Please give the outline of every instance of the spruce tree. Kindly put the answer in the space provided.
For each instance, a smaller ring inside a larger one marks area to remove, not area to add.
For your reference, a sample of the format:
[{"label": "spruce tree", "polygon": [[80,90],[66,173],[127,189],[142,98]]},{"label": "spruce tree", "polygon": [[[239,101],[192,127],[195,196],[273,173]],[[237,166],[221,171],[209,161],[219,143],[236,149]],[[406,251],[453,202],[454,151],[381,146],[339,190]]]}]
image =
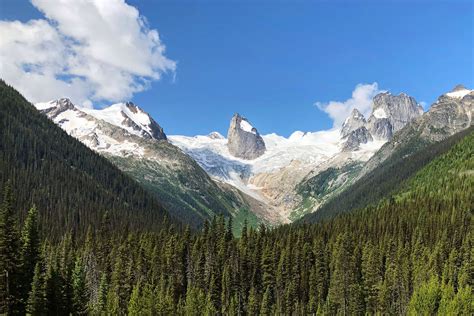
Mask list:
[{"label": "spruce tree", "polygon": [[21,303],[19,290],[19,264],[18,255],[20,252],[19,241],[15,213],[13,207],[13,195],[10,182],[8,182],[4,189],[3,203],[0,207],[0,313],[7,313],[9,314],[21,312]]},{"label": "spruce tree", "polygon": [[432,277],[429,281],[422,284],[417,288],[415,290],[409,304],[409,313],[413,315],[433,315],[437,313],[437,311],[441,294],[438,282],[436,278]]},{"label": "spruce tree", "polygon": [[46,293],[45,282],[43,267],[41,262],[37,262],[35,266],[33,279],[27,302],[26,310],[28,314],[35,315],[47,315],[47,305],[48,305]]},{"label": "spruce tree", "polygon": [[31,289],[31,285],[39,255],[39,247],[40,243],[38,227],[38,213],[36,208],[34,205],[29,211],[22,230],[21,239],[21,256],[20,260],[21,264],[21,297],[22,301],[26,302],[29,293]]},{"label": "spruce tree", "polygon": [[79,315],[87,314],[88,308],[88,300],[89,296],[87,291],[85,279],[85,273],[83,264],[82,259],[78,257],[76,260],[75,265],[73,272],[72,278],[73,302],[74,314]]},{"label": "spruce tree", "polygon": [[141,292],[140,294],[141,288],[141,284],[137,283],[134,287],[132,291],[132,292],[128,306],[128,315],[135,316],[143,315],[143,310],[142,306],[143,302],[141,300]]}]

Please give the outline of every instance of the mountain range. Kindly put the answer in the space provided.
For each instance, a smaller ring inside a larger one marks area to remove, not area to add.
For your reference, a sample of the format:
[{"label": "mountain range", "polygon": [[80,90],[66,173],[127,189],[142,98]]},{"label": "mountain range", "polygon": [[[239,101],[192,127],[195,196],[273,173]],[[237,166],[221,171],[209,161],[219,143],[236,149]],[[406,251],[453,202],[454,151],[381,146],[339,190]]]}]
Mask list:
[{"label": "mountain range", "polygon": [[216,215],[233,216],[238,228],[245,220],[252,225],[290,223],[316,211],[354,183],[371,173],[398,152],[408,146],[407,156],[434,142],[438,142],[470,126],[474,102],[474,92],[458,85],[453,90],[440,96],[426,113],[414,98],[403,93],[396,96],[387,91],[374,96],[371,114],[366,118],[355,108],[340,128],[315,132],[295,132],[287,138],[275,134],[261,135],[248,119],[236,113],[230,121],[227,139],[217,132],[193,137],[177,135],[166,135],[162,127],[140,107],[130,102],[115,104],[102,109],[90,109],[77,106],[68,99],[61,99],[35,104],[36,108],[46,115],[69,134],[108,159],[154,194],[171,213],[193,225],[198,225]]},{"label": "mountain range", "polygon": [[[7,280],[0,289],[1,311],[13,314],[149,314],[296,315],[321,314],[472,315],[472,283],[473,241],[472,228],[474,135],[471,117],[473,106],[472,91],[458,88],[444,95],[425,113],[421,114],[416,104],[410,114],[403,116],[406,123],[398,131],[390,110],[404,103],[402,94],[384,104],[384,129],[374,128],[355,110],[345,124],[346,130],[338,129],[314,133],[297,133],[288,139],[272,135],[261,135],[249,120],[237,114],[232,118],[227,139],[216,133],[197,137],[169,136],[141,109],[130,103],[120,104],[101,110],[81,109],[66,99],[36,105],[42,114],[13,88],[0,81],[0,186],[4,191],[0,205],[1,274]],[[263,190],[253,185],[253,179],[259,176],[258,167],[270,174],[287,170],[286,179],[293,173],[304,178],[287,193],[301,198],[307,211],[286,220],[296,220],[296,225],[282,225],[269,229],[263,224],[256,230],[244,224],[267,223],[254,204],[260,202],[261,209],[283,216],[262,202]],[[248,210],[226,212],[210,208],[227,201],[248,203]],[[206,150],[189,154],[175,145],[180,139],[182,148],[190,140],[208,146]],[[225,176],[238,171],[246,176],[238,182]],[[207,214],[188,206],[200,206],[200,202],[210,206]],[[287,163],[287,155],[310,162]],[[347,146],[348,136],[359,141],[358,147]],[[322,167],[308,159],[313,156],[322,160]],[[272,159],[281,165],[272,169]],[[199,186],[208,183],[214,190]]]}]

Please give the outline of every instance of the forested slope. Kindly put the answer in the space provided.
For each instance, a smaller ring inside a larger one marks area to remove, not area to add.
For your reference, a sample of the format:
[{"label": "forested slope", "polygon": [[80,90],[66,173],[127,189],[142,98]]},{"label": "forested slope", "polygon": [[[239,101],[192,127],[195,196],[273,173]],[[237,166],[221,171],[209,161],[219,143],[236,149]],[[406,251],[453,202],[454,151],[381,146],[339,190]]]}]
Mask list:
[{"label": "forested slope", "polygon": [[[473,315],[474,251],[473,201],[474,191],[474,133],[471,132],[443,155],[436,158],[407,181],[398,194],[375,205],[316,224],[289,225],[274,229],[244,230],[240,239],[232,238],[232,223],[226,223],[222,217],[214,220],[199,233],[181,232],[171,227],[158,233],[122,232],[111,229],[107,219],[97,230],[91,230],[85,242],[73,241],[67,233],[58,244],[42,239],[41,244],[29,242],[37,235],[36,226],[25,224],[20,242],[4,237],[18,235],[9,228],[16,225],[0,226],[0,245],[9,245],[0,249],[2,266],[0,271],[22,271],[22,284],[32,284],[31,288],[19,288],[3,306],[10,310],[25,308],[31,313],[97,313],[142,315],[159,314],[211,315],[219,314],[272,315],[344,314],[349,315],[379,314],[402,315]],[[1,223],[14,222],[14,215],[8,203],[3,203]],[[33,209],[26,223],[34,222],[35,214]],[[12,252],[22,253],[19,261]],[[39,253],[35,258],[28,253]],[[40,227],[40,231],[50,228]]]},{"label": "forested slope", "polygon": [[399,146],[395,152],[388,158],[381,162],[379,166],[353,183],[340,193],[335,196],[313,213],[307,215],[299,221],[301,222],[313,222],[332,217],[345,212],[349,212],[378,202],[383,198],[400,190],[406,180],[412,176],[431,161],[440,155],[446,152],[464,137],[473,131],[474,127],[470,128],[460,132],[440,142],[432,143],[426,141],[415,136]]},{"label": "forested slope", "polygon": [[19,219],[23,219],[29,207],[34,204],[41,210],[40,219],[42,226],[51,228],[50,233],[59,235],[68,231],[80,232],[83,236],[89,225],[98,225],[105,211],[109,211],[111,221],[116,229],[122,229],[126,227],[158,229],[167,213],[153,196],[104,158],[98,155],[70,136],[40,113],[13,88],[0,81],[0,187],[4,187],[7,181],[11,181],[15,197],[14,207],[20,214]]}]

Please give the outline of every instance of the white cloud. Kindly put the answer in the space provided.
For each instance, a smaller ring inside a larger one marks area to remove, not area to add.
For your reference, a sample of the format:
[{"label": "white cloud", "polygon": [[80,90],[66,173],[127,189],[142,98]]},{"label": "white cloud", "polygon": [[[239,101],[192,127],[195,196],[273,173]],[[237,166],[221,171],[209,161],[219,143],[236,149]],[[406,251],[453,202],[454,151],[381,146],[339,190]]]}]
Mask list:
[{"label": "white cloud", "polygon": [[384,91],[378,89],[378,84],[375,82],[371,84],[358,84],[352,92],[352,97],[345,101],[316,102],[315,105],[322,111],[326,112],[333,121],[333,127],[340,127],[355,107],[367,118],[370,114],[372,109],[372,100],[374,96]]},{"label": "white cloud", "polygon": [[131,98],[132,94],[148,88],[152,80],[159,80],[163,72],[175,72],[176,63],[164,56],[165,47],[160,40],[157,30],[149,28],[144,17],[140,15],[137,9],[120,0],[32,0],[32,4],[45,15],[46,19],[34,20],[24,23],[17,21],[0,21],[0,76],[10,84],[17,88],[32,102],[45,101],[60,97],[69,97],[79,104],[90,105],[92,100],[120,101]]}]

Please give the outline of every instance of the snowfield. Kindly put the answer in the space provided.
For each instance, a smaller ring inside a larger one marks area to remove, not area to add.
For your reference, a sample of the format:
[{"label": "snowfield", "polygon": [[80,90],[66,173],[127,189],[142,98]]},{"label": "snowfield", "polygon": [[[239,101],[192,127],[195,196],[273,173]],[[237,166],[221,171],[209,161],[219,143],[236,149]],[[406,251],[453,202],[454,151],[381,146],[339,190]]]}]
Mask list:
[{"label": "snowfield", "polygon": [[[232,156],[227,149],[227,139],[201,135],[192,137],[188,136],[174,135],[168,136],[169,141],[180,148],[200,164],[202,168],[213,177],[232,185],[255,198],[263,201],[264,199],[259,193],[260,188],[250,183],[251,178],[259,174],[276,172],[298,161],[300,163],[296,165],[308,167],[308,172],[313,168],[334,158],[341,153],[342,142],[340,129],[333,129],[328,131],[306,132],[297,131],[287,138],[273,133],[262,136],[266,146],[266,152],[261,156],[253,160],[245,160]],[[374,141],[362,145],[358,151],[352,152],[352,159],[364,161],[369,159],[386,141]]]}]

